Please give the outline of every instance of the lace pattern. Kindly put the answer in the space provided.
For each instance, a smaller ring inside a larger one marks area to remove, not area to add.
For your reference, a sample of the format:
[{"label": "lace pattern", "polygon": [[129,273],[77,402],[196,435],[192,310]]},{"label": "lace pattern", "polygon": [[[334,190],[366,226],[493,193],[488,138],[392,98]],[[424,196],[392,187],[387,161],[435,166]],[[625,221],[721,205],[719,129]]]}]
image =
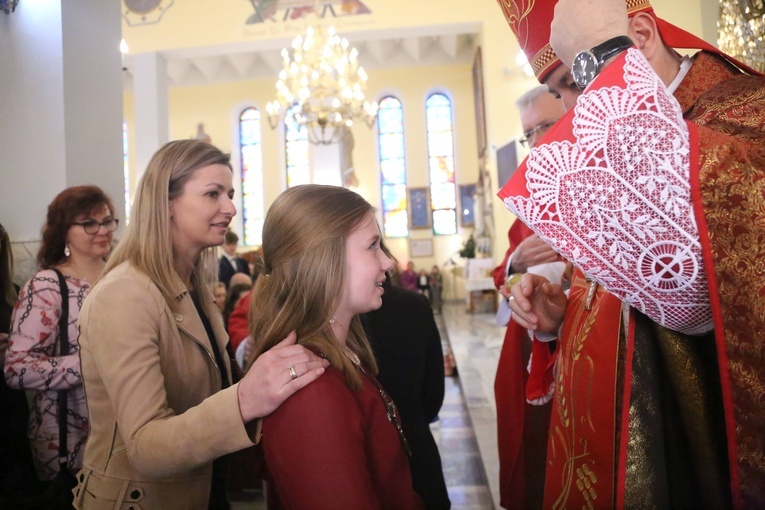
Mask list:
[{"label": "lace pattern", "polygon": [[665,327],[690,334],[697,334],[711,329],[712,321],[698,230],[691,205],[690,174],[690,135],[679,104],[670,94],[639,51],[632,49],[627,52],[623,73],[625,87],[590,88],[578,99],[573,118],[574,143],[563,141],[543,145],[530,152],[525,175],[528,197],[510,196],[505,198],[506,206],[562,254],[608,290]]}]

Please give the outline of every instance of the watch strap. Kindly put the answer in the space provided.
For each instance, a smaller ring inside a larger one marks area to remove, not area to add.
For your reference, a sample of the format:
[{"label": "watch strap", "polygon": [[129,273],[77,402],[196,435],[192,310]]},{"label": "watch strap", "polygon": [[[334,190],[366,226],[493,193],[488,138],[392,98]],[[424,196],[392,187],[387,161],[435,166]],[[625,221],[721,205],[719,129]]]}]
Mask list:
[{"label": "watch strap", "polygon": [[635,45],[629,36],[624,35],[612,38],[594,47],[590,50],[601,65],[608,59]]}]

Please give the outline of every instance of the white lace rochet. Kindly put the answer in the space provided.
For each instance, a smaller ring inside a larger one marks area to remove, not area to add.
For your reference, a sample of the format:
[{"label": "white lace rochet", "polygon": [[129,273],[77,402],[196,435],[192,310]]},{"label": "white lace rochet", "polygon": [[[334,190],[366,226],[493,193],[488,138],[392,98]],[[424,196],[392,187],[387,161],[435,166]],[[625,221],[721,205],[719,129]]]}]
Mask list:
[{"label": "white lace rochet", "polygon": [[527,160],[526,184],[530,197],[505,197],[506,206],[564,256],[611,292],[665,327],[689,334],[697,334],[711,329],[711,314],[697,226],[691,205],[689,176],[690,136],[680,107],[639,51],[631,48],[626,56],[624,71],[625,88],[609,87],[586,91],[578,100],[573,119],[573,132],[577,143],[553,142],[534,149]]}]

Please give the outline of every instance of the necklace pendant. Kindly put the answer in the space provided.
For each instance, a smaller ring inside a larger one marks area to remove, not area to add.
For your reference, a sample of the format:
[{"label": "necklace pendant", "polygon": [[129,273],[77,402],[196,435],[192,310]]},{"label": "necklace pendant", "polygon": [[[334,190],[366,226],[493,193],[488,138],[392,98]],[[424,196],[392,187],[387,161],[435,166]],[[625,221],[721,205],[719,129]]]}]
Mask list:
[{"label": "necklace pendant", "polygon": [[584,310],[591,310],[591,305],[598,287],[598,283],[590,278],[585,279],[590,283],[584,305]]},{"label": "necklace pendant", "polygon": [[356,354],[353,350],[346,346],[344,346],[344,350],[346,355],[357,367],[361,367],[361,363],[360,358],[357,353]]}]

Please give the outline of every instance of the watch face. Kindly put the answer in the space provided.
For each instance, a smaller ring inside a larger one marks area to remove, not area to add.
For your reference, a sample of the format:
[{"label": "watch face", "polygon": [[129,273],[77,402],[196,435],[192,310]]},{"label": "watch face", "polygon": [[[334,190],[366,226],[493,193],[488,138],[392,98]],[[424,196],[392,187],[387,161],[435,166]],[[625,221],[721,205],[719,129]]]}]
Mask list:
[{"label": "watch face", "polygon": [[584,51],[577,54],[572,64],[571,72],[574,80],[578,87],[582,89],[584,88],[597,76],[599,64],[597,59],[593,53],[588,51]]}]

